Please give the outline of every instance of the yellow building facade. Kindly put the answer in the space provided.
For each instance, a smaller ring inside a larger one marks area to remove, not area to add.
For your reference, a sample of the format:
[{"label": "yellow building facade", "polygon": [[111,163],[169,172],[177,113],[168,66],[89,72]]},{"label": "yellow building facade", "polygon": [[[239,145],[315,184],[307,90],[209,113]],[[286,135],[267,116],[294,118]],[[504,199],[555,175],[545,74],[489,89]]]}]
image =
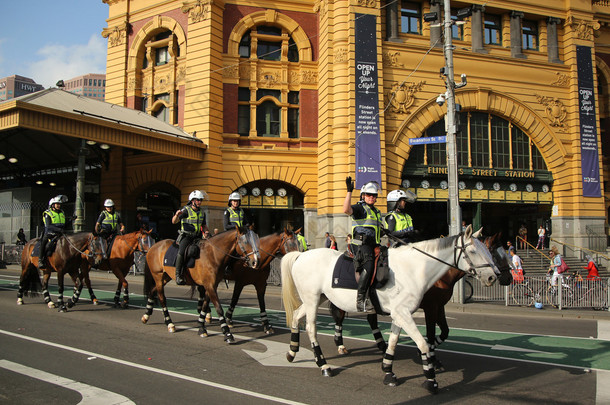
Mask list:
[{"label": "yellow building facade", "polygon": [[[322,246],[325,231],[341,236],[350,232],[352,222],[342,213],[346,175],[365,180],[370,173],[381,182],[383,198],[392,189],[409,188],[418,193],[418,201],[410,209],[416,227],[432,238],[447,233],[447,173],[445,144],[428,142],[444,134],[446,106],[439,105],[438,98],[447,89],[440,69],[445,65],[441,27],[444,3],[439,0],[384,1],[368,0],[340,0],[336,1],[106,0],[110,14],[102,35],[108,38],[106,101],[138,109],[179,127],[207,144],[202,161],[184,160],[113,147],[110,174],[102,177],[100,195],[120,195],[123,210],[147,209],[143,194],[160,192],[175,193],[182,204],[192,189],[204,189],[210,196],[207,209],[210,228],[219,227],[229,193],[239,191],[263,235],[284,226],[304,226],[306,239],[314,246]],[[610,102],[610,1],[452,1],[455,80],[467,74],[467,85],[455,92],[460,107],[457,143],[462,216],[466,222],[485,226],[488,232],[503,231],[506,238],[513,238],[521,224],[525,224],[533,244],[540,224],[552,231],[553,237],[571,244],[605,249],[609,202],[604,181],[608,178],[610,149],[604,149]],[[373,85],[362,93],[362,37],[367,34],[368,69],[375,72]],[[367,131],[362,130],[362,94],[376,100]],[[376,169],[363,169],[357,160],[371,158]],[[376,146],[357,144],[363,139],[378,139]],[[428,21],[431,12],[437,12],[437,20]],[[582,106],[593,99],[592,109]]]}]

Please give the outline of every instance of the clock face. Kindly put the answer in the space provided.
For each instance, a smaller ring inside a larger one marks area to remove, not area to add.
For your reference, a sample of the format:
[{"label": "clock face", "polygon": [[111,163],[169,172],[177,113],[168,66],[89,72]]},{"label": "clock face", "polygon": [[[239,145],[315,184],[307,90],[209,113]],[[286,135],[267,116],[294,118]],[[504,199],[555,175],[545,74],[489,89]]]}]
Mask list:
[{"label": "clock face", "polygon": [[266,188],[264,192],[266,196],[270,197],[271,196],[272,196],[274,192],[273,193],[273,189],[269,188]]},{"label": "clock face", "polygon": [[242,197],[247,195],[247,189],[244,187],[240,187],[238,190],[238,192]]},{"label": "clock face", "polygon": [[461,181],[458,184],[458,186],[460,190],[464,190],[466,187],[465,182]]},{"label": "clock face", "polygon": [[548,185],[544,184],[542,187],[542,191],[545,193],[546,193],[550,190],[549,189]]},{"label": "clock face", "polygon": [[283,188],[278,189],[278,192],[277,192],[280,197],[282,197],[286,196],[287,193],[285,189]]},{"label": "clock face", "polygon": [[498,182],[494,182],[496,183],[493,183],[493,188],[495,191],[499,191],[500,189],[500,184]]},{"label": "clock face", "polygon": [[443,190],[448,188],[448,184],[447,181],[444,180],[440,182],[440,186]]},{"label": "clock face", "polygon": [[527,184],[526,187],[526,191],[528,192],[532,192],[533,190],[533,186],[531,184]]},{"label": "clock face", "polygon": [[423,180],[421,183],[421,187],[425,189],[429,188],[430,185],[428,181],[427,180]]},{"label": "clock face", "polygon": [[402,182],[402,187],[406,189],[410,187],[410,181],[408,179],[404,179]]},{"label": "clock face", "polygon": [[511,183],[509,187],[510,190],[514,192],[517,191],[517,185],[515,183]]},{"label": "clock face", "polygon": [[480,182],[477,182],[475,186],[477,190],[482,190],[483,188],[483,183],[479,181]]},{"label": "clock face", "polygon": [[252,195],[256,197],[259,196],[260,196],[261,191],[260,190],[258,187],[256,187],[252,189]]}]

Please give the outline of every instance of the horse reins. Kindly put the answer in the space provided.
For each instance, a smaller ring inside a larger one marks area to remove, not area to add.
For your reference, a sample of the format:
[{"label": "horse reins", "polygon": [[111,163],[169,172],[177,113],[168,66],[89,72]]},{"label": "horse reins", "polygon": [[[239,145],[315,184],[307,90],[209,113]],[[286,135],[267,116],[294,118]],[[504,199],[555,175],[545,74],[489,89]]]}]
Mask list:
[{"label": "horse reins", "polygon": [[[82,255],[86,255],[88,257],[93,257],[96,255],[92,253],[87,254],[83,251],[79,250],[71,241],[65,234],[60,235],[65,238],[68,241],[69,245]],[[88,244],[88,245],[91,243],[92,239],[89,239]]]}]

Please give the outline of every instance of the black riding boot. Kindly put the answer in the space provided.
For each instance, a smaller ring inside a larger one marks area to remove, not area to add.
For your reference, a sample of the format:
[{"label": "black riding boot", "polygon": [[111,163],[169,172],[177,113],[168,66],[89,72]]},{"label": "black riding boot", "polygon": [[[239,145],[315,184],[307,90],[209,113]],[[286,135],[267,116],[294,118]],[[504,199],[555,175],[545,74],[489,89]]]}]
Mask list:
[{"label": "black riding boot", "polygon": [[38,269],[42,269],[46,267],[46,248],[48,240],[45,236],[42,240],[41,238],[40,249],[38,266]]},{"label": "black riding boot", "polygon": [[175,268],[175,281],[177,285],[185,285],[186,283],[185,279],[182,278],[184,270],[183,265],[184,259],[183,255],[177,255],[176,259]]},{"label": "black riding boot", "polygon": [[367,297],[367,292],[370,282],[370,276],[366,269],[363,269],[360,274],[360,278],[358,282],[357,295],[357,301],[356,305],[359,312],[365,312],[369,311],[373,309],[372,305],[370,301]]}]

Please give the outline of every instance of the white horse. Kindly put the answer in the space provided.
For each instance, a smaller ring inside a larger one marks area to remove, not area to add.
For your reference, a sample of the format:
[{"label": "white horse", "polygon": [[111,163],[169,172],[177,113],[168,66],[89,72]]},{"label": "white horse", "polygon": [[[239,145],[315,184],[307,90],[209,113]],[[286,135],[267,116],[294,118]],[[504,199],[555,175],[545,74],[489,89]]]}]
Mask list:
[{"label": "white horse", "polygon": [[[464,233],[456,236],[420,242],[396,248],[389,249],[390,278],[384,287],[377,289],[377,294],[382,309],[392,317],[391,333],[383,361],[382,368],[385,373],[384,383],[388,385],[396,385],[396,378],[392,371],[392,363],[396,345],[402,328],[417,345],[422,357],[424,373],[427,380],[423,384],[432,394],[438,391],[434,367],[430,362],[428,344],[418,329],[412,315],[416,311],[425,292],[452,267],[472,274],[480,280],[483,285],[490,286],[495,282],[499,273],[488,250],[482,242],[472,237],[472,229],[470,225]],[[348,312],[356,312],[356,290],[336,288],[332,288],[333,269],[341,253],[330,249],[315,249],[304,252],[291,252],[284,256],[281,263],[283,304],[286,310],[287,326],[291,328],[290,350],[287,354],[288,361],[293,361],[299,348],[299,322],[306,315],[306,328],[314,353],[316,363],[320,368],[324,376],[332,376],[332,371],[326,362],[317,340],[316,319],[317,310],[322,298],[328,299],[337,307]]]}]

